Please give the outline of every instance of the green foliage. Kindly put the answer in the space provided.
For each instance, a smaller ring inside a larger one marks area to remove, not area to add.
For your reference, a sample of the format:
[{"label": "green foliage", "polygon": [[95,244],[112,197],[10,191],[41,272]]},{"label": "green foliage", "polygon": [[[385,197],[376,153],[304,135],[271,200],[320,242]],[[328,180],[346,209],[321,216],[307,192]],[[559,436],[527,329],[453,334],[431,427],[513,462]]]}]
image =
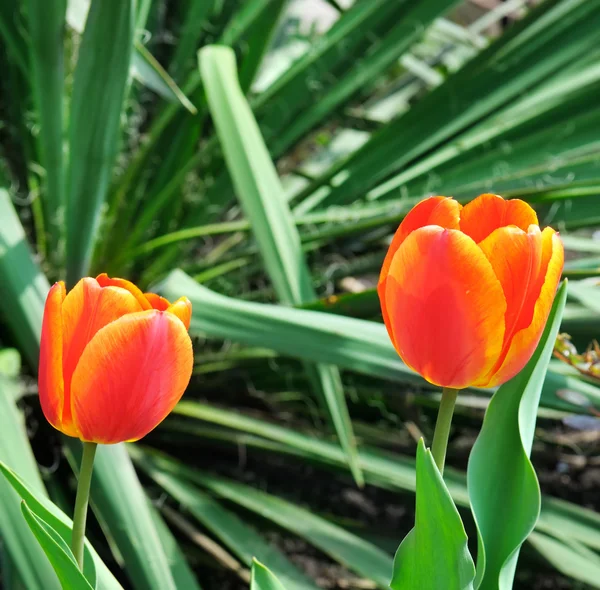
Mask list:
[{"label": "green foliage", "polygon": [[25,520],[41,546],[53,567],[61,584],[62,590],[81,590],[92,589],[92,587],[80,570],[69,547],[63,538],[49,525],[32,511],[27,505],[24,500],[21,504],[21,509]]},{"label": "green foliage", "polygon": [[[415,492],[417,466],[402,434],[415,416],[428,441],[435,398],[431,387],[400,362],[381,324],[374,284],[390,234],[413,204],[433,191],[453,195],[463,202],[484,191],[525,199],[536,207],[541,222],[560,229],[569,255],[564,274],[575,281],[560,324],[582,351],[600,331],[596,286],[580,279],[599,277],[598,245],[588,229],[599,225],[599,48],[600,4],[589,0],[545,0],[492,40],[482,22],[457,24],[445,19],[455,0],[356,0],[326,32],[305,34],[286,17],[289,3],[279,0],[29,1],[0,4],[0,119],[0,346],[17,348],[24,361],[25,384],[34,382],[44,299],[51,281],[105,271],[137,281],[144,289],[157,283],[169,298],[187,294],[194,303],[192,332],[196,339],[196,374],[178,410],[147,441],[174,455],[145,469],[153,454],[144,450],[140,483],[124,446],[105,449],[96,466],[90,534],[103,557],[133,588],[195,588],[208,556],[188,527],[202,526],[236,565],[236,574],[255,584],[277,584],[253,558],[256,554],[288,589],[317,587],[253,523],[266,522],[311,545],[365,579],[384,587],[390,548],[405,531],[380,539],[371,530],[295,502],[273,489],[264,463],[286,461],[314,466],[319,476],[347,486],[349,466],[357,482],[397,493]],[[0,382],[0,459],[21,475],[32,492],[10,474],[0,481],[2,562],[12,566],[1,577],[7,587],[52,588],[60,585],[24,518],[9,479],[29,507],[28,518],[47,539],[41,519],[68,544],[69,520],[49,502],[28,438],[32,432],[35,454],[64,451],[76,471],[78,444],[41,427],[38,402],[16,383]],[[597,587],[599,583],[600,518],[590,510],[545,496],[529,547],[564,575]],[[570,414],[594,414],[600,407],[599,383],[562,363],[552,362],[543,382],[539,413],[543,429]],[[187,472],[196,457],[214,457],[215,472],[235,466],[244,449],[258,474],[248,486],[223,475]],[[460,426],[479,429],[482,405],[492,392],[472,390],[459,399]],[[54,500],[71,505],[70,480],[61,461],[58,470],[44,470],[44,481]],[[447,468],[444,483],[457,506],[469,507],[465,474]],[[120,587],[89,545],[100,587]],[[162,512],[148,502],[158,486],[167,500]],[[531,570],[538,566],[525,551],[519,566]],[[416,392],[409,414],[402,400]],[[508,543],[520,546],[526,531]]]},{"label": "green foliage", "polygon": [[564,281],[558,292],[544,332],[536,351],[524,369],[514,378],[499,388],[490,402],[480,433],[470,455],[467,475],[470,501],[478,531],[477,588],[507,590],[512,588],[520,547],[534,528],[540,514],[541,496],[538,481],[530,458],[537,413],[543,381],[559,329],[567,294],[567,285]]},{"label": "green foliage", "polygon": [[443,587],[452,590],[472,590],[475,573],[475,567],[467,546],[467,536],[459,514],[431,454],[421,438],[417,450],[416,473],[416,507],[415,526],[403,540],[396,554],[393,577],[390,585],[393,590],[406,590],[420,588],[424,590],[432,590]]},{"label": "green foliage", "polygon": [[265,567],[265,566],[255,559],[253,562],[252,567],[251,590],[285,590],[284,586],[279,582],[272,572]]}]

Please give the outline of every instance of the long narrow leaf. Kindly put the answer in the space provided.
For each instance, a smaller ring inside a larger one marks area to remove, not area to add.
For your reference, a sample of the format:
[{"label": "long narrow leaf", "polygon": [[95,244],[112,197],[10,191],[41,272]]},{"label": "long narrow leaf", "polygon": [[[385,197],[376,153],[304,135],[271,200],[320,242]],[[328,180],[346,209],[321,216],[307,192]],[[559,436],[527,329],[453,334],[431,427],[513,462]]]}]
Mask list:
[{"label": "long narrow leaf", "polygon": [[535,471],[529,458],[533,441],[537,412],[543,381],[559,329],[568,288],[565,281],[558,292],[543,335],[533,356],[524,369],[514,378],[499,388],[490,403],[481,430],[470,456],[467,474],[469,494],[473,513],[478,530],[477,588],[484,590],[511,590],[520,547],[535,526],[541,508],[541,495]]},{"label": "long narrow leaf", "polygon": [[[250,222],[268,274],[282,303],[289,305],[305,303],[315,299],[311,276],[302,251],[300,239],[276,171],[252,113],[237,81],[234,52],[228,47],[209,46],[199,52],[199,62],[208,102],[224,152],[226,161],[242,206]],[[349,466],[358,484],[363,484],[356,458],[356,443],[339,373],[336,367],[319,364],[315,366],[306,365],[309,377],[316,384],[325,400],[339,440],[347,455]]]},{"label": "long narrow leaf", "polygon": [[64,66],[63,62],[64,46],[63,40],[65,26],[66,0],[58,0],[50,2],[43,0],[28,0],[27,10],[31,63],[31,81],[38,119],[39,131],[38,139],[40,160],[44,170],[45,188],[43,199],[45,213],[45,225],[50,236],[51,252],[56,252],[61,242],[65,210],[63,155],[64,134],[63,119]]},{"label": "long narrow leaf", "polygon": [[115,161],[118,145],[121,113],[126,90],[134,38],[135,10],[135,0],[94,0],[91,5],[84,30],[74,77],[71,105],[69,141],[69,192],[67,218],[67,282],[72,285],[87,272],[101,219],[102,211]]}]

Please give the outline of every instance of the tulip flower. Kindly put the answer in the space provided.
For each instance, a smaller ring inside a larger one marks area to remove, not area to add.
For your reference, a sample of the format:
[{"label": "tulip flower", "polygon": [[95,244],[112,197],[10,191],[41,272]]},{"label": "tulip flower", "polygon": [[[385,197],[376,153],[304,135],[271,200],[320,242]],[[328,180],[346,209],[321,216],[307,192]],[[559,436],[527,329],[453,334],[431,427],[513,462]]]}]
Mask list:
[{"label": "tulip flower", "polygon": [[62,282],[56,283],[49,292],[44,311],[39,370],[39,392],[42,409],[49,422],[59,431],[87,442],[109,444],[140,439],[153,429],[169,414],[181,397],[190,380],[193,363],[192,345],[188,332],[191,314],[191,303],[184,296],[173,304],[155,294],[141,292],[134,284],[122,279],[111,279],[104,273],[95,278],[83,278],[68,294]]},{"label": "tulip flower", "polygon": [[422,201],[410,211],[397,230],[382,267],[378,288],[383,316],[391,341],[404,362],[431,383],[445,388],[460,389],[468,386],[491,387],[499,385],[516,375],[531,357],[540,339],[549,314],[563,267],[564,253],[558,234],[549,227],[541,231],[535,211],[522,200],[505,200],[498,195],[484,194],[463,207],[451,198],[436,196]]}]

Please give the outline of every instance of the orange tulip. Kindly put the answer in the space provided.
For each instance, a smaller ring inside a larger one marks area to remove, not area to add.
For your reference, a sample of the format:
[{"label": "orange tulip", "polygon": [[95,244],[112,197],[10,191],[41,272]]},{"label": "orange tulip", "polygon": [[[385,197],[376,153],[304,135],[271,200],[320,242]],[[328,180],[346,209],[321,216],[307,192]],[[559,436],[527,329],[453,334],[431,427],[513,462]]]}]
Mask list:
[{"label": "orange tulip", "polygon": [[436,196],[422,201],[410,211],[397,230],[383,264],[378,286],[378,292],[385,324],[392,342],[403,361],[433,385],[459,389],[469,386],[492,387],[509,380],[521,370],[532,355],[544,329],[563,267],[564,251],[558,234],[550,228],[540,229],[535,211],[522,200],[505,200],[498,195],[484,194],[463,207],[451,198]]},{"label": "orange tulip", "polygon": [[193,364],[192,344],[188,332],[191,315],[191,304],[185,296],[172,304],[155,294],[141,292],[134,284],[122,279],[111,279],[104,273],[95,278],[83,278],[67,295],[64,283],[59,281],[51,288],[46,301],[42,329],[39,371],[39,390],[41,405],[47,419],[59,431],[87,442],[109,444],[140,439],[157,426],[171,411],[181,397],[190,380]]}]

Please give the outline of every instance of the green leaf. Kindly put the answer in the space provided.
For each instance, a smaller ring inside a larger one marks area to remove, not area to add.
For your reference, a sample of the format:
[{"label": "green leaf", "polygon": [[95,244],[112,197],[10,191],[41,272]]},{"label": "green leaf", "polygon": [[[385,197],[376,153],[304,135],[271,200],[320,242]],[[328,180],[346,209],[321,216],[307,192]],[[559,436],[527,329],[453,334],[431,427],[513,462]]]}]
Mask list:
[{"label": "green leaf", "polygon": [[72,285],[87,273],[118,148],[121,112],[128,83],[129,69],[134,39],[135,17],[135,0],[94,0],[91,5],[83,34],[74,76],[70,115],[69,150],[69,192],[67,216],[67,282]]},{"label": "green leaf", "polygon": [[79,590],[92,589],[92,587],[79,568],[69,547],[64,540],[51,526],[38,516],[28,507],[24,499],[21,503],[22,512],[26,521],[52,565],[60,581],[63,590]]},{"label": "green leaf", "polygon": [[262,564],[258,560],[254,559],[252,564],[251,585],[250,590],[286,590],[282,584],[277,579],[273,573]]},{"label": "green leaf", "polygon": [[[72,530],[72,520],[46,497],[42,494],[32,492],[27,484],[12,470],[4,462],[0,461],[0,471],[4,476],[13,489],[35,514],[52,528],[63,540],[66,544],[70,545]],[[84,549],[84,574],[87,580],[98,590],[122,590],[121,586],[87,540]]]},{"label": "green leaf", "polygon": [[254,557],[261,559],[284,581],[288,590],[317,590],[317,587],[312,580],[299,571],[279,550],[265,541],[263,537],[233,513],[225,508],[209,496],[185,480],[160,470],[146,462],[143,467],[150,477],[207,528],[245,564],[250,566]]},{"label": "green leaf", "polygon": [[142,452],[137,446],[130,446],[129,450],[137,464],[143,469],[155,469],[181,477],[200,485],[220,497],[241,506],[275,523],[281,527],[302,538],[354,572],[377,583],[381,587],[387,587],[392,569],[392,560],[390,556],[374,545],[339,526],[293,503],[243,484],[200,472],[188,467],[169,457],[146,449]]},{"label": "green leaf", "polygon": [[393,577],[390,586],[393,590],[463,590],[472,589],[475,575],[475,567],[467,546],[467,536],[458,511],[433,459],[430,451],[421,438],[417,450],[416,473],[416,505],[415,526],[403,540],[395,556]]},{"label": "green leaf", "polygon": [[[146,590],[175,590],[176,588],[170,569],[170,564],[153,521],[144,490],[123,444],[115,445],[100,445],[96,453],[91,494],[91,501],[93,509],[98,512],[101,521],[106,523],[117,546],[127,565],[127,573],[135,587]],[[69,450],[68,457],[76,474],[81,460],[81,442],[75,438],[64,437],[65,442]]]},{"label": "green leaf", "polygon": [[162,546],[167,556],[172,576],[177,589],[188,590],[202,590],[191,568],[176,539],[159,512],[148,499],[148,504],[151,516]]},{"label": "green leaf", "polygon": [[[0,476],[0,496],[2,500],[2,508],[0,512],[0,536],[16,570],[28,590],[58,590],[60,585],[39,545],[24,521],[19,506],[19,498],[6,479]],[[18,385],[0,375],[0,461],[13,465],[17,465],[32,488],[39,496],[46,496],[46,492],[30,446],[23,418],[19,412],[15,402]]]},{"label": "green leaf", "polygon": [[[197,110],[181,89],[140,41],[135,41],[130,68],[130,75],[145,86],[170,102],[180,104],[192,114],[196,114]],[[90,0],[68,0],[67,22],[72,29],[81,34],[83,32],[90,5]],[[145,28],[143,24],[147,18],[151,0],[145,0],[142,7],[142,2],[138,2],[138,16],[136,27],[138,33]],[[205,4],[201,1],[200,5]]]},{"label": "green leaf", "polygon": [[520,547],[535,526],[540,513],[541,495],[535,471],[529,458],[533,440],[537,411],[544,378],[560,325],[562,313],[566,300],[567,286],[565,281],[559,289],[541,340],[530,361],[516,377],[501,386],[490,401],[481,430],[470,456],[467,474],[469,495],[473,514],[478,530],[477,589],[511,590]]},{"label": "green leaf", "polygon": [[132,71],[134,78],[170,102],[180,102],[183,107],[194,116],[198,113],[197,109],[159,63],[140,41],[135,41],[135,52],[132,59]]},{"label": "green leaf", "polygon": [[[242,207],[249,220],[266,269],[280,301],[286,305],[295,305],[312,301],[316,298],[309,269],[304,257],[299,236],[280,181],[255,119],[239,85],[236,72],[235,53],[227,46],[208,46],[199,51],[199,63],[208,103],[224,153],[226,162]],[[357,463],[355,439],[338,368],[323,364],[306,367],[309,377],[325,400],[329,413],[342,447],[347,454],[349,466],[357,483],[361,486],[364,481]]]},{"label": "green leaf", "polygon": [[564,538],[560,540],[554,537],[540,533],[533,532],[529,535],[528,540],[538,552],[559,570],[564,575],[584,582],[592,588],[600,588],[600,559],[597,553],[591,551],[575,541]]},{"label": "green leaf", "polygon": [[35,260],[19,218],[14,208],[8,191],[0,188],[0,310],[21,350],[31,367],[37,367],[39,351],[39,342],[45,298],[49,289],[49,284]]},{"label": "green leaf", "polygon": [[65,208],[63,157],[64,133],[63,124],[64,98],[64,32],[66,8],[66,0],[57,0],[50,2],[43,0],[27,0],[27,13],[31,70],[30,77],[38,119],[39,133],[37,137],[39,148],[40,163],[44,169],[44,184],[43,203],[45,211],[45,224],[50,236],[51,252],[55,253],[61,242]]},{"label": "green leaf", "polygon": [[[185,421],[171,418],[164,423],[163,430],[167,430],[170,425],[175,433],[187,433],[217,441],[221,444],[242,445],[257,452],[271,452],[289,454],[310,462],[315,462],[325,467],[344,468],[344,457],[340,448],[331,442],[262,420],[197,402],[182,401],[173,412],[186,417]],[[575,541],[595,550],[600,550],[600,515],[588,509],[544,495],[540,517],[536,525],[536,530],[560,539],[567,536],[569,543]],[[413,492],[415,488],[415,459],[395,453],[385,453],[362,445],[359,456],[366,480],[369,484],[392,490]],[[445,483],[456,505],[470,507],[465,474],[446,467],[444,474]],[[207,434],[201,425],[205,422],[227,428],[215,434],[215,429],[209,429]],[[580,579],[587,579],[592,573],[582,571]],[[560,569],[560,563],[552,562],[554,566]]]}]

